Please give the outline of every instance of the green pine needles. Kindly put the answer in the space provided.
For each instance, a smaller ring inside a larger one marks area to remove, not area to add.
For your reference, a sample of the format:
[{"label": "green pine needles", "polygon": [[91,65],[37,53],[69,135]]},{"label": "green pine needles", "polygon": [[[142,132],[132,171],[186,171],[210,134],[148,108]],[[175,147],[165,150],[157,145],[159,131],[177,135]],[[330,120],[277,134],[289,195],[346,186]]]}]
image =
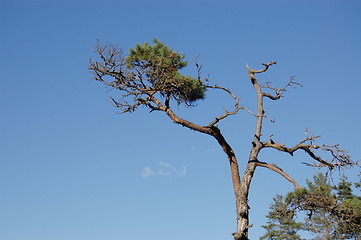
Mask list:
[{"label": "green pine needles", "polygon": [[179,71],[187,65],[187,61],[183,59],[185,56],[176,52],[169,48],[158,40],[154,38],[154,45],[152,45],[147,42],[142,45],[137,43],[136,47],[129,50],[129,56],[125,59],[127,68],[140,72],[144,72],[145,76],[149,81],[154,89],[160,92],[164,97],[172,97],[179,103],[184,103],[187,105],[191,105],[196,101],[204,98],[206,89],[201,80],[189,76],[183,75]]},{"label": "green pine needles", "polygon": [[[94,73],[94,79],[101,82],[110,87],[119,90],[121,96],[118,100],[111,97],[111,103],[120,109],[122,113],[135,111],[140,106],[145,106],[149,108],[153,111],[158,110],[164,111],[164,107],[169,108],[170,100],[175,100],[178,104],[183,104],[187,106],[194,106],[196,101],[204,99],[206,90],[209,86],[203,83],[199,74],[199,67],[198,70],[198,78],[195,78],[181,74],[180,70],[188,65],[184,55],[177,52],[169,48],[157,39],[154,39],[154,44],[152,45],[147,42],[143,44],[139,44],[129,50],[129,54],[125,55],[123,51],[116,46],[110,44],[100,45],[98,44],[95,49],[100,58],[98,61],[91,61],[89,68]],[[165,100],[164,104],[162,103],[161,98]]]},{"label": "green pine needles", "polygon": [[266,217],[268,218],[267,225],[262,227],[266,229],[267,233],[260,238],[260,240],[266,239],[277,240],[291,239],[296,240],[301,240],[301,236],[297,234],[297,230],[301,229],[302,224],[295,221],[294,217],[295,213],[289,209],[287,204],[285,203],[283,198],[281,195],[277,195],[274,199],[274,203],[270,207],[270,211]]}]

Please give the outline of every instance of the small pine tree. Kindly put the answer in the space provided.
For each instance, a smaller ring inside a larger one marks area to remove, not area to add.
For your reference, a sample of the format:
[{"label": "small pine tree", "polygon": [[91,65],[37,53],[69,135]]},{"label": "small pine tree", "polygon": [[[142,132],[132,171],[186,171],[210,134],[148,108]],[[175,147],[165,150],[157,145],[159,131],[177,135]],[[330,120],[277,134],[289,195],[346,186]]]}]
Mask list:
[{"label": "small pine tree", "polygon": [[308,189],[306,200],[303,204],[303,210],[308,211],[308,218],[305,223],[308,230],[316,235],[316,239],[324,239],[331,240],[335,238],[336,232],[336,225],[337,227],[336,219],[331,215],[331,210],[336,204],[336,196],[332,192],[333,187],[331,186],[329,181],[325,175],[321,173],[315,175],[312,182],[307,179],[307,191]]},{"label": "small pine tree", "polygon": [[337,192],[338,202],[339,204],[335,211],[338,218],[338,224],[337,231],[346,239],[361,239],[361,197],[355,196],[352,192],[352,183],[348,181],[346,176],[343,176],[338,184],[335,188]]},{"label": "small pine tree", "polygon": [[302,238],[296,232],[301,229],[302,223],[297,223],[294,219],[294,211],[287,208],[287,204],[283,201],[283,197],[281,195],[277,195],[274,199],[274,203],[270,207],[271,210],[267,216],[268,220],[268,225],[262,227],[267,230],[266,234],[259,239],[283,240],[282,239],[298,240]]},{"label": "small pine tree", "polygon": [[351,189],[352,183],[347,181],[347,177],[344,175],[343,175],[338,184],[335,188],[336,192],[337,190],[337,195],[338,199],[343,200],[349,199],[352,198],[352,187]]}]

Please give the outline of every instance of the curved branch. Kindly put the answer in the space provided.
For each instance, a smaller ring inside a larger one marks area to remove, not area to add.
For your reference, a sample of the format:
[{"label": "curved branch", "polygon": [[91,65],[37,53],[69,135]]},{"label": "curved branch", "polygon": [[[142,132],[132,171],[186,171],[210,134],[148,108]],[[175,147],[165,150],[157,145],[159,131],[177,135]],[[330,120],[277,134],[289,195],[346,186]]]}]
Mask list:
[{"label": "curved branch", "polygon": [[246,67],[248,70],[248,72],[253,74],[258,73],[262,73],[268,70],[268,68],[272,65],[277,63],[278,62],[270,61],[266,64],[264,63],[261,64],[265,66],[263,69],[259,70],[250,69],[248,65],[246,65]]},{"label": "curved branch", "polygon": [[234,111],[230,112],[226,109],[224,108],[225,113],[223,115],[216,117],[214,121],[213,121],[209,124],[206,126],[210,127],[214,126],[216,124],[221,120],[222,120],[227,117],[231,115],[236,115],[234,114],[238,113],[239,110],[243,108],[236,108]]},{"label": "curved branch", "polygon": [[153,97],[151,97],[152,102],[156,104],[160,110],[165,112],[168,116],[175,123],[196,131],[210,135],[214,137],[222,148],[228,158],[231,170],[232,180],[235,195],[236,197],[241,185],[239,172],[238,163],[234,151],[225,139],[221,133],[220,129],[215,126],[201,126],[193,123],[187,120],[181,118],[176,115],[169,106],[163,106],[159,100]]},{"label": "curved branch", "polygon": [[213,121],[209,124],[206,126],[209,127],[213,126],[216,124],[221,120],[231,115],[234,115],[240,111],[240,110],[244,110],[250,114],[256,117],[264,117],[271,121],[271,122],[275,122],[266,116],[262,115],[262,116],[256,114],[247,108],[243,106],[239,106],[239,100],[229,89],[215,85],[214,86],[204,85],[208,88],[219,89],[225,91],[234,99],[235,103],[234,105],[235,107],[234,111],[231,111],[231,112],[224,108],[225,113],[223,115],[216,117],[214,121]]},{"label": "curved branch", "polygon": [[[321,136],[316,136],[310,135],[312,136],[308,136],[293,147],[287,147],[282,143],[276,143],[271,139],[267,142],[262,142],[262,148],[273,148],[279,151],[282,151],[288,153],[293,156],[293,153],[299,150],[303,150],[314,160],[319,163],[314,163],[310,164],[306,163],[308,166],[319,167],[323,167],[327,166],[331,170],[337,167],[339,168],[348,167],[356,164],[352,162],[349,155],[343,150],[338,148],[338,144],[330,146],[328,145],[318,145],[314,144],[315,139],[319,138]],[[313,151],[318,149],[330,154],[332,159],[326,160],[319,156],[317,156]],[[310,133],[310,131],[306,130],[307,133]]]},{"label": "curved branch", "polygon": [[265,93],[263,91],[263,96],[266,97],[267,97],[272,100],[277,100],[281,98],[281,94],[277,93],[276,92],[276,96],[271,95],[273,94]]},{"label": "curved branch", "polygon": [[207,127],[211,127],[218,123],[221,120],[231,115],[235,115],[240,110],[245,108],[239,106],[239,100],[229,89],[216,85],[212,86],[208,85],[205,85],[206,88],[209,88],[222,90],[229,94],[234,100],[235,103],[234,104],[235,109],[232,111],[228,111],[228,110],[224,108],[225,113],[222,115],[215,118],[215,120],[208,124]]},{"label": "curved branch", "polygon": [[287,174],[280,168],[277,165],[273,164],[268,164],[270,163],[256,161],[256,165],[262,167],[267,168],[279,174],[291,183],[293,184],[295,188],[300,188],[296,181]]}]

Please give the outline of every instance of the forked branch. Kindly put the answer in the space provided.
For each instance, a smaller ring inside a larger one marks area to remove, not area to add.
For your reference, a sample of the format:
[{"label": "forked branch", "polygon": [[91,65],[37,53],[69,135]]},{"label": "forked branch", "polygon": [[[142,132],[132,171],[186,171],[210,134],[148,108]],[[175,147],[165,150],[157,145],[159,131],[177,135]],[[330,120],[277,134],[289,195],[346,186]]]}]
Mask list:
[{"label": "forked branch", "polygon": [[[313,163],[305,163],[306,165],[316,167],[327,167],[331,170],[335,168],[346,168],[351,166],[355,164],[345,150],[339,149],[339,144],[333,145],[319,145],[315,144],[315,140],[321,136],[315,136],[308,130],[306,130],[306,138],[298,143],[292,147],[287,147],[286,144],[274,142],[272,138],[271,140],[266,142],[262,142],[262,148],[273,148],[279,151],[282,151],[288,153],[293,156],[294,152],[299,150],[303,150],[314,160]],[[327,159],[316,154],[315,151],[320,150],[329,155]]]},{"label": "forked branch", "polygon": [[270,86],[270,82],[268,82],[264,85],[261,86],[261,88],[265,89],[269,89],[274,91],[275,95],[273,95],[269,93],[263,92],[263,96],[266,97],[267,97],[272,100],[276,100],[280,99],[283,95],[283,93],[287,91],[287,88],[291,87],[296,88],[296,86],[298,86],[302,87],[302,85],[294,80],[295,78],[295,76],[291,76],[287,84],[282,88],[275,88]]},{"label": "forked branch", "polygon": [[231,115],[235,115],[240,110],[245,108],[239,106],[239,99],[228,89],[217,85],[209,86],[211,85],[206,85],[205,84],[206,88],[217,89],[224,91],[232,97],[234,101],[234,110],[232,111],[228,111],[225,107],[224,109],[225,113],[223,115],[216,117],[214,121],[207,125],[207,127],[211,127],[218,123],[221,120]]}]

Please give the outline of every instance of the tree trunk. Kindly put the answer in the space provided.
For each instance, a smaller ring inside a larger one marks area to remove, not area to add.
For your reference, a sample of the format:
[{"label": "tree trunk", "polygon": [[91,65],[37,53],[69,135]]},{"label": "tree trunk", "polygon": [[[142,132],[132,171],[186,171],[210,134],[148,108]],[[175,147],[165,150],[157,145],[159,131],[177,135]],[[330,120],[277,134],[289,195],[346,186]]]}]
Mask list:
[{"label": "tree trunk", "polygon": [[243,177],[239,191],[236,195],[237,219],[237,232],[233,234],[235,240],[248,240],[248,229],[253,226],[249,224],[249,211],[248,198],[251,181],[253,177],[255,169],[256,169],[258,160],[258,155],[261,148],[261,144],[260,139],[261,137],[262,123],[264,115],[263,104],[263,96],[260,85],[258,84],[253,72],[249,70],[249,74],[252,83],[256,91],[257,95],[257,114],[254,138],[252,143],[252,147],[246,169],[244,173]]},{"label": "tree trunk", "polygon": [[239,191],[236,195],[237,219],[237,232],[233,234],[235,240],[248,240],[248,229],[253,226],[249,222],[249,206],[248,201],[249,191],[251,183],[255,170],[257,166],[257,156],[259,152],[259,148],[253,147],[249,157],[249,160],[245,171],[243,177]]},{"label": "tree trunk", "polygon": [[249,224],[249,209],[248,200],[249,190],[252,178],[256,167],[256,163],[252,162],[249,162],[248,164],[242,180],[240,189],[236,197],[237,205],[237,232],[233,234],[235,240],[248,240],[248,230],[252,225]]}]

